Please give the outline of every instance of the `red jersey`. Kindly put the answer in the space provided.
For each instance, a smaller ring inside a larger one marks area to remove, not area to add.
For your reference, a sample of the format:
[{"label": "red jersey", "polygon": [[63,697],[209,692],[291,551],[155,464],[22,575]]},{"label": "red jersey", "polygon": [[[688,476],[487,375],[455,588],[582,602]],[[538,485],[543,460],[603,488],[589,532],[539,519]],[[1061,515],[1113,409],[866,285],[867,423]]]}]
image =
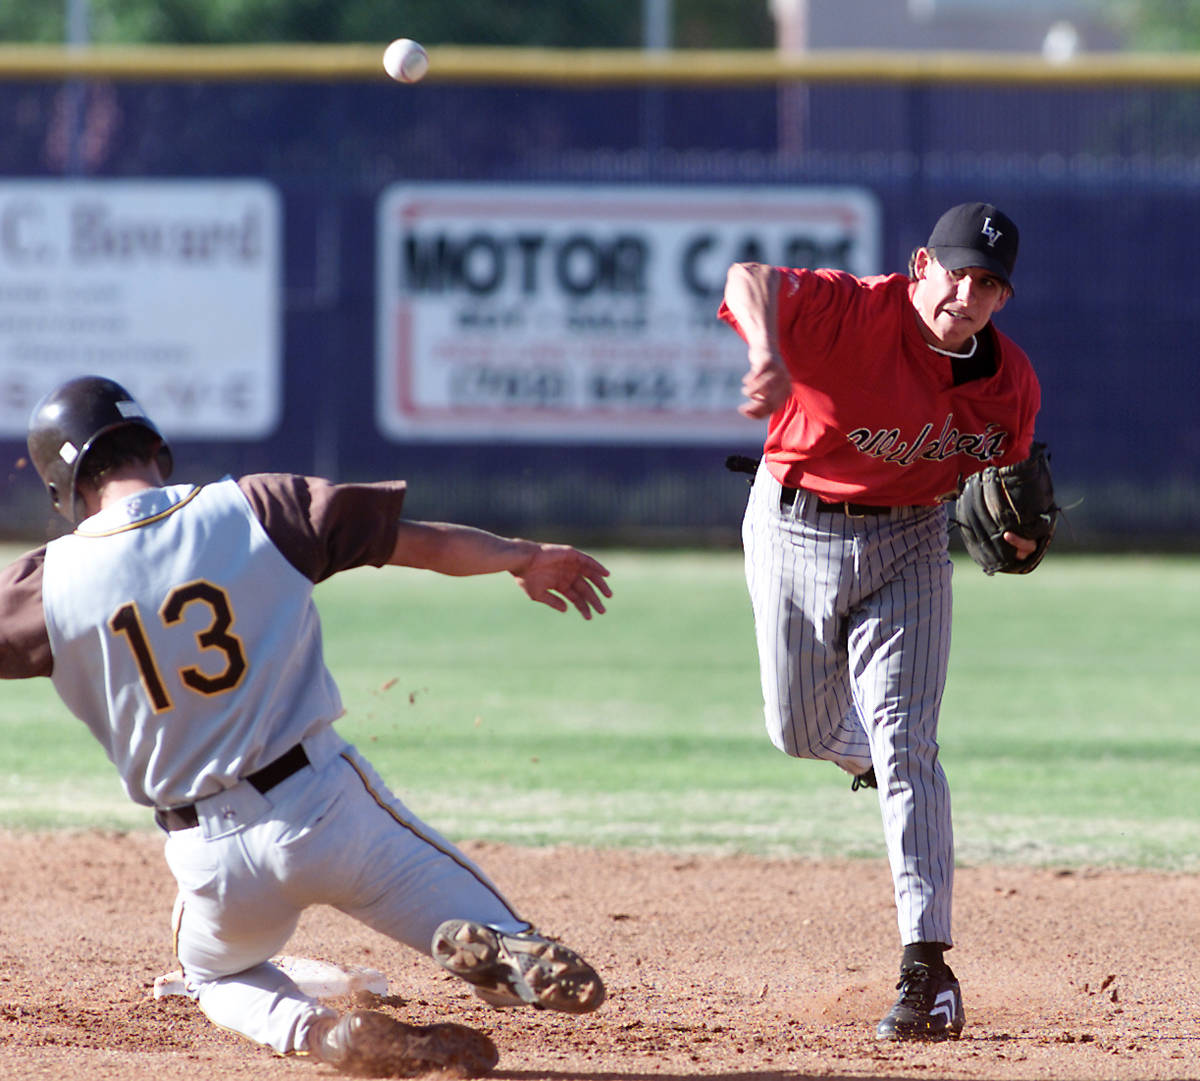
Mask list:
[{"label": "red jersey", "polygon": [[[780,350],[793,380],[790,398],[770,417],[763,455],[772,474],[787,487],[805,488],[827,498],[879,505],[931,505],[957,491],[962,478],[989,465],[1016,462],[1030,455],[1041,390],[1026,353],[990,325],[983,333],[993,334],[995,373],[954,385],[951,359],[930,348],[920,333],[909,293],[913,284],[904,274],[859,278],[839,270],[780,269],[778,324]],[[741,332],[731,312],[723,303],[718,316]]]}]

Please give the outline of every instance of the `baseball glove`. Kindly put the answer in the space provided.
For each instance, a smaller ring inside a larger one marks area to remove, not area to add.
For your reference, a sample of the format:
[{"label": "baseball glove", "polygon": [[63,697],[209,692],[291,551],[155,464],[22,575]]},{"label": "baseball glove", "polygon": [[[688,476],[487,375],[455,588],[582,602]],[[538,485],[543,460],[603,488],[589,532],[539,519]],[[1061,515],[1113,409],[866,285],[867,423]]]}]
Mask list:
[{"label": "baseball glove", "polygon": [[[1045,444],[1034,443],[1030,457],[1021,462],[1002,467],[990,466],[968,477],[956,502],[954,518],[970,557],[990,576],[996,573],[1025,574],[1039,566],[1053,538],[1060,509],[1056,504]],[[1037,542],[1037,548],[1025,559],[1018,558],[1016,549],[1002,538],[1007,531]]]}]

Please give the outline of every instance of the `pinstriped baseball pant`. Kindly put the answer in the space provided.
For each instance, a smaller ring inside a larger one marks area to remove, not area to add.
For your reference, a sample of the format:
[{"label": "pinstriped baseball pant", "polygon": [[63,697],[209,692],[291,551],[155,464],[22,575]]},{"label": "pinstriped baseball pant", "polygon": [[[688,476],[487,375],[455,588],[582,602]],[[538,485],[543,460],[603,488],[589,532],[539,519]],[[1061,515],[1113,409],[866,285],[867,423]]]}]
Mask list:
[{"label": "pinstriped baseball pant", "polygon": [[903,508],[890,515],[858,517],[819,511],[816,497],[800,493],[793,506],[780,507],[780,484],[760,465],[742,524],[746,575],[754,614],[766,726],[773,744],[788,755],[831,761],[853,775],[874,766],[902,942],[933,941],[951,944],[953,841],[948,784],[938,758],[937,727],[950,647],[952,566],[947,549],[947,516],[944,508]]}]

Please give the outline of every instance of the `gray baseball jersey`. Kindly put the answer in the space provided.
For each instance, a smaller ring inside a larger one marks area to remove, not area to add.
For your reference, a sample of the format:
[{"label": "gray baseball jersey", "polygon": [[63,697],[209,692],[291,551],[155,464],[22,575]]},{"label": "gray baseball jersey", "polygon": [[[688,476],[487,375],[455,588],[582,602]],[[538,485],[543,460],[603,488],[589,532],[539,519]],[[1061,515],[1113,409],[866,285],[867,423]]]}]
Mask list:
[{"label": "gray baseball jersey", "polygon": [[50,676],[64,701],[105,747],[133,800],[156,809],[168,831],[165,855],[179,888],[174,917],[177,951],[191,993],[211,1020],[284,1053],[301,1050],[312,1020],[331,1014],[268,962],[291,936],[305,907],[327,903],[425,954],[441,921],[461,917],[515,932],[528,929],[481,870],[404,806],[365,759],[332,728],[343,707],[323,658],[313,585],[341,569],[386,563],[393,549],[404,484],[342,485],[288,475],[260,475],[195,487],[183,485],[141,491],[81,522],[75,532],[23,557],[0,573],[0,677]]},{"label": "gray baseball jersey", "polygon": [[322,658],[320,625],[311,596],[313,583],[290,564],[253,514],[246,496],[233,480],[197,487],[154,488],[106,509],[47,547],[42,598],[54,663],[52,679],[64,703],[88,725],[118,769],[133,801],[162,808],[188,804],[234,785],[340,715],[342,701]]}]

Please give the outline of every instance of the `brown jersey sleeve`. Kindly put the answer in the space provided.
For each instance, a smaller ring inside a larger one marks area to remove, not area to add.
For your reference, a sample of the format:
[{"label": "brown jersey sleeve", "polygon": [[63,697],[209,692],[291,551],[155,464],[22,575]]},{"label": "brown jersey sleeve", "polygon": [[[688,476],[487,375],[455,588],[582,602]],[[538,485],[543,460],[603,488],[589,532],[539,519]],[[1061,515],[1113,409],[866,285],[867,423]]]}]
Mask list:
[{"label": "brown jersey sleeve", "polygon": [[383,566],[392,554],[407,483],[403,481],[336,485],[324,479],[287,474],[251,474],[238,479],[238,484],[274,544],[291,564],[313,582],[320,582],[342,570],[365,565]]},{"label": "brown jersey sleeve", "polygon": [[27,553],[0,571],[0,678],[11,679],[50,676],[53,670],[53,659],[46,625],[42,600],[42,585],[45,547]]}]

